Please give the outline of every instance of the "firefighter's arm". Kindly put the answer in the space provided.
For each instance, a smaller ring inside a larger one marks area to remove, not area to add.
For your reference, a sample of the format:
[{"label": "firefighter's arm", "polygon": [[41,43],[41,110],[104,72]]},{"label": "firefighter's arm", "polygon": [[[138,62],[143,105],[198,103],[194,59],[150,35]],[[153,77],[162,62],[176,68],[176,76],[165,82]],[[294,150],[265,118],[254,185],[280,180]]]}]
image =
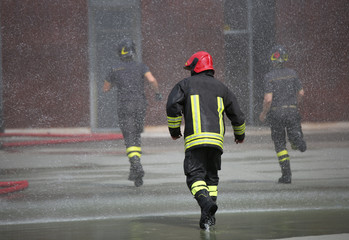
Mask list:
[{"label": "firefighter's arm", "polygon": [[235,142],[236,144],[243,143],[245,138],[245,131],[246,127],[245,122],[241,125],[233,125],[234,134],[235,138]]},{"label": "firefighter's arm", "polygon": [[234,132],[235,140],[234,140],[236,144],[241,143],[243,143],[245,138],[245,131],[246,127],[245,122],[245,117],[242,111],[241,110],[235,95],[230,91],[227,88],[227,92],[228,91],[224,100],[225,105],[225,109],[227,116],[231,121],[231,124],[233,128]]},{"label": "firefighter's arm", "polygon": [[108,92],[111,88],[111,83],[105,80],[104,83],[103,88],[103,92]]},{"label": "firefighter's arm", "polygon": [[183,105],[184,94],[179,85],[177,84],[172,90],[169,95],[168,98],[166,106],[167,119],[168,123],[169,132],[173,140],[179,139],[182,136],[180,126],[181,126]]},{"label": "firefighter's arm", "polygon": [[155,96],[156,100],[160,101],[161,99],[162,101],[162,96],[160,92],[159,93],[159,88],[158,83],[156,79],[152,74],[150,71],[149,71],[144,74],[144,75],[147,80],[151,86],[154,92],[155,92]]},{"label": "firefighter's arm", "polygon": [[302,89],[298,92],[297,97],[297,104],[299,105],[301,102],[304,96],[304,89]]},{"label": "firefighter's arm", "polygon": [[272,97],[273,97],[272,93],[267,93],[264,95],[263,108],[263,109],[261,113],[260,114],[259,118],[261,122],[264,122],[267,114],[269,112],[271,105],[272,101]]}]

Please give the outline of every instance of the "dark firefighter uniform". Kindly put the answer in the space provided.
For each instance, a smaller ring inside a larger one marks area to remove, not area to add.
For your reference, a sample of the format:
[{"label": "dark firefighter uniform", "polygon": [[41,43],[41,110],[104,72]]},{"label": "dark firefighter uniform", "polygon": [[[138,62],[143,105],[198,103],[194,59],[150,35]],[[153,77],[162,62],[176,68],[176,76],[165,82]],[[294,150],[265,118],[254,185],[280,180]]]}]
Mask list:
[{"label": "dark firefighter uniform", "polygon": [[[215,220],[212,218],[217,208],[211,201],[215,202],[217,198],[219,177],[218,172],[221,168],[221,156],[223,152],[223,146],[225,130],[224,119],[225,112],[232,124],[237,141],[242,142],[245,135],[245,118],[239,107],[236,97],[223,83],[214,78],[214,70],[210,62],[211,56],[205,52],[198,52],[189,59],[186,66],[190,66],[192,71],[192,76],[183,80],[176,84],[168,96],[167,107],[167,116],[170,135],[175,139],[181,136],[181,132],[180,128],[183,116],[185,121],[184,139],[185,143],[185,150],[184,171],[187,178],[187,184],[192,194],[198,202],[202,210],[202,214],[200,222],[200,227],[205,229],[205,224],[213,225]],[[196,64],[192,67],[193,57]],[[211,210],[206,206],[212,206]]]},{"label": "dark firefighter uniform", "polygon": [[119,125],[124,136],[127,153],[130,158],[134,156],[141,157],[141,140],[140,136],[143,130],[143,127],[146,110],[146,99],[144,91],[144,74],[150,70],[145,64],[133,61],[131,62],[120,62],[119,65],[112,68],[107,77],[106,81],[108,81],[117,88],[117,110]]},{"label": "dark firefighter uniform", "polygon": [[288,151],[286,147],[286,133],[293,149],[297,149],[303,152],[306,150],[306,144],[304,140],[301,125],[301,118],[298,109],[298,93],[302,91],[302,86],[296,72],[291,69],[283,67],[282,63],[287,61],[288,57],[283,47],[277,46],[273,51],[271,60],[276,59],[274,60],[280,59],[274,67],[265,77],[265,94],[272,94],[272,100],[269,112],[268,113],[267,120],[271,128],[271,136],[274,143],[276,153],[278,158],[282,173],[282,177],[279,179],[279,183],[291,183],[291,176],[290,159]]},{"label": "dark firefighter uniform", "polygon": [[121,60],[121,62],[110,70],[104,83],[104,91],[108,91],[112,85],[117,87],[117,110],[119,125],[123,135],[126,147],[126,152],[131,165],[130,168],[129,180],[134,181],[136,187],[143,185],[144,170],[140,161],[142,151],[141,150],[141,134],[143,131],[147,103],[144,89],[145,85],[144,83],[146,78],[156,93],[156,100],[160,101],[162,97],[159,91],[157,82],[145,64],[133,60],[135,53],[134,41],[126,39],[120,43],[118,51]]}]

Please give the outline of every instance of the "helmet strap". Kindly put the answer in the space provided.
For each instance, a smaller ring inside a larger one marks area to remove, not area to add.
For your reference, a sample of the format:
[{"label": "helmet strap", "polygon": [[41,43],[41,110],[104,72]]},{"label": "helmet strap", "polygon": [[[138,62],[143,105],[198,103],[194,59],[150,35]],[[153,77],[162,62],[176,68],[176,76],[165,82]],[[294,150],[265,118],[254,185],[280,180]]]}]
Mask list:
[{"label": "helmet strap", "polygon": [[198,58],[194,58],[193,62],[189,65],[191,66],[189,66],[192,71],[193,71],[195,67],[199,60]]}]

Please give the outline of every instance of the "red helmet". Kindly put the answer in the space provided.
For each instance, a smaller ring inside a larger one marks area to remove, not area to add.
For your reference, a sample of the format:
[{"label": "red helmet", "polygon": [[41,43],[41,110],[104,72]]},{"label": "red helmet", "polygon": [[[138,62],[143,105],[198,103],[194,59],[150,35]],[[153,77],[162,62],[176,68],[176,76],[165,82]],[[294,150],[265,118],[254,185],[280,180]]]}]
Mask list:
[{"label": "red helmet", "polygon": [[209,53],[202,51],[201,51],[194,54],[189,58],[185,64],[184,69],[189,70],[191,70],[197,73],[208,70],[213,70],[214,72],[212,57]]}]

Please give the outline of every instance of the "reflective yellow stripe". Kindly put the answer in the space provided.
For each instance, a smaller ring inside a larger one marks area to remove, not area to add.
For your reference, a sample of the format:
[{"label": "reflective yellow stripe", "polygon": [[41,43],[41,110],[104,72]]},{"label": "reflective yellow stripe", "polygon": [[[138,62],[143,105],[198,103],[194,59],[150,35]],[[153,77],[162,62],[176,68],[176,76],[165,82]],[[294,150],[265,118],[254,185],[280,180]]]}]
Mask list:
[{"label": "reflective yellow stripe", "polygon": [[141,152],[141,147],[136,146],[132,146],[126,149],[127,154],[128,153],[131,152],[135,152],[136,151]]},{"label": "reflective yellow stripe", "polygon": [[220,134],[216,133],[206,132],[205,132],[198,134],[194,134],[189,136],[185,138],[185,148],[186,150],[191,147],[199,145],[206,144],[214,145],[218,146],[223,149],[224,136]]},{"label": "reflective yellow stripe", "polygon": [[225,134],[224,133],[224,129],[223,114],[224,108],[223,99],[221,97],[217,97],[217,101],[218,109],[217,108],[219,118],[220,132],[221,135]]},{"label": "reflective yellow stripe", "polygon": [[204,133],[197,134],[193,134],[185,138],[185,142],[189,142],[196,139],[201,138],[214,138],[219,140],[222,141],[224,140],[224,136],[220,134],[211,132],[202,132]]},{"label": "reflective yellow stripe", "polygon": [[138,156],[140,159],[141,155],[139,152],[133,152],[126,155],[130,158],[131,158],[135,156]]},{"label": "reflective yellow stripe", "polygon": [[204,189],[208,190],[208,188],[205,181],[196,181],[198,182],[194,182],[191,187],[191,191],[192,195],[196,196],[194,195],[199,191]]},{"label": "reflective yellow stripe", "polygon": [[217,198],[218,194],[218,190],[217,186],[208,186],[209,195],[212,196],[216,196]]},{"label": "reflective yellow stripe", "polygon": [[291,160],[290,159],[289,157],[285,157],[287,158],[280,159],[279,162],[283,162],[287,160]]},{"label": "reflective yellow stripe", "polygon": [[246,125],[244,122],[242,125],[238,126],[233,126],[234,134],[239,135],[243,135],[245,133]]},{"label": "reflective yellow stripe", "polygon": [[132,146],[128,148],[127,147],[126,152],[128,157],[131,158],[135,156],[141,157],[141,147],[136,146]]},{"label": "reflective yellow stripe", "polygon": [[182,119],[182,116],[176,117],[171,117],[167,116],[168,126],[170,128],[176,128],[180,127]]},{"label": "reflective yellow stripe", "polygon": [[277,157],[280,157],[284,155],[288,155],[288,151],[287,150],[283,150],[277,153]]},{"label": "reflective yellow stripe", "polygon": [[199,95],[191,95],[191,107],[192,111],[193,129],[194,133],[200,133],[201,131],[201,121],[200,110]]},{"label": "reflective yellow stripe", "polygon": [[287,160],[290,160],[288,153],[288,152],[287,150],[283,150],[279,152],[278,151],[277,156],[279,160],[279,162],[283,162]]},{"label": "reflective yellow stripe", "polygon": [[189,149],[190,148],[198,145],[202,145],[206,144],[213,145],[217,146],[223,149],[223,143],[220,141],[212,139],[199,139],[201,140],[197,140],[190,142],[191,143],[185,145],[185,150]]}]

